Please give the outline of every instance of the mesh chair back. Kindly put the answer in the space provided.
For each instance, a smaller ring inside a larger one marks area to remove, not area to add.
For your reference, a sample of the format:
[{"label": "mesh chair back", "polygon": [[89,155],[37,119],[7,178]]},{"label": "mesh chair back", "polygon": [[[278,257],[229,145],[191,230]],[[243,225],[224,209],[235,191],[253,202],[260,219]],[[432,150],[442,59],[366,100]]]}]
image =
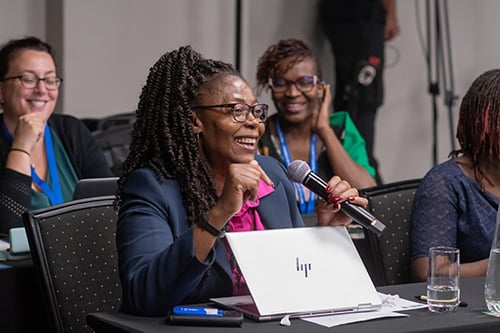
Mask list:
[{"label": "mesh chair back", "polygon": [[92,332],[91,328],[87,326],[85,317],[89,312],[118,311],[121,301],[122,293],[119,281],[115,236],[117,213],[113,208],[114,195],[73,201],[43,209],[25,213],[23,217],[31,249],[34,266],[40,280],[53,332]]},{"label": "mesh chair back", "polygon": [[387,226],[384,232],[378,237],[372,233],[368,233],[368,237],[374,254],[373,260],[377,261],[373,265],[378,271],[377,276],[382,276],[383,280],[377,281],[376,285],[387,285],[405,283],[411,282],[410,275],[409,250],[409,231],[410,215],[414,196],[421,179],[413,179],[395,182],[361,190],[361,195],[365,197],[369,200],[369,204],[368,208],[374,216]]},{"label": "mesh chair back", "polygon": [[120,176],[123,162],[125,161],[128,155],[131,138],[131,134],[136,118],[135,112],[128,112],[113,115],[98,119],[99,118],[86,118],[82,119],[93,135],[101,149],[112,171],[115,176]]}]

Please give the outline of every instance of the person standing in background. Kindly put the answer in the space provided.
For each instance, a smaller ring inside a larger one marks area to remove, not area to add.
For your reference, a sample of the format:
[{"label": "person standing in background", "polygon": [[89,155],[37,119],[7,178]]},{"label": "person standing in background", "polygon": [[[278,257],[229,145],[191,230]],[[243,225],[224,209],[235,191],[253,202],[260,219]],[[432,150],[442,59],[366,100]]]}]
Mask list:
[{"label": "person standing in background", "polygon": [[377,171],[378,183],[382,183],[378,168],[378,163],[374,155],[375,118],[377,109],[383,101],[384,42],[392,39],[399,34],[399,26],[397,17],[395,0],[319,0],[319,14],[320,24],[331,46],[334,57],[336,82],[335,86],[334,111],[348,110],[356,126],[365,140],[370,163]]},{"label": "person standing in background", "polygon": [[111,171],[99,147],[83,122],[72,116],[53,114],[58,98],[62,79],[58,76],[51,46],[35,37],[27,37],[7,42],[0,50],[0,104],[3,111],[0,115],[0,233],[4,234],[8,232],[9,228],[22,226],[22,215],[25,211],[47,207],[71,200],[76,183],[81,178],[112,177]]}]

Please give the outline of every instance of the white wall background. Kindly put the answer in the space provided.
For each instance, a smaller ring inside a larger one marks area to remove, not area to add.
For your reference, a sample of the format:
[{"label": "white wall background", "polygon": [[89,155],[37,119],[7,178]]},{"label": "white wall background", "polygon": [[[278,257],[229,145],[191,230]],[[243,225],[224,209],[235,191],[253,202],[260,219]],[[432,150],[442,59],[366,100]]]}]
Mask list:
[{"label": "white wall background", "polygon": [[[34,35],[47,40],[54,45],[61,58],[58,69],[64,77],[59,110],[80,117],[100,117],[122,112],[133,111],[150,67],[164,52],[189,44],[206,56],[234,63],[235,57],[235,0],[0,0],[0,43],[27,35]],[[424,0],[397,2],[401,34],[386,46],[387,68],[385,72],[385,102],[377,116],[376,149],[383,178],[386,182],[422,176],[432,165],[432,112],[424,54],[417,30],[418,24],[425,34]],[[255,70],[258,58],[270,44],[287,37],[302,38],[315,48],[323,63],[325,74],[331,73],[333,64],[327,43],[316,26],[316,0],[242,0],[243,6],[241,62],[241,71],[251,83],[255,83]],[[474,78],[487,69],[500,67],[500,46],[498,35],[500,24],[496,17],[500,11],[500,0],[448,0],[455,85],[455,92],[459,98],[452,109],[455,124],[460,100]],[[438,99],[438,162],[445,160],[451,148],[447,109],[440,95]],[[262,99],[269,103],[269,97],[265,94]]]}]

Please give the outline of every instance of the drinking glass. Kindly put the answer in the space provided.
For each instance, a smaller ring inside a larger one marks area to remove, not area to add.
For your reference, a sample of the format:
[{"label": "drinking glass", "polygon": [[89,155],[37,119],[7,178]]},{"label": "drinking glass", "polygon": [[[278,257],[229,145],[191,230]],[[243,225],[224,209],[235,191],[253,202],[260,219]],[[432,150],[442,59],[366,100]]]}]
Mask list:
[{"label": "drinking glass", "polygon": [[460,290],[459,286],[460,272],[460,256],[459,249],[452,247],[433,247],[429,249],[429,261],[427,285],[427,303],[430,311],[438,313],[452,312],[456,311],[460,302]]}]

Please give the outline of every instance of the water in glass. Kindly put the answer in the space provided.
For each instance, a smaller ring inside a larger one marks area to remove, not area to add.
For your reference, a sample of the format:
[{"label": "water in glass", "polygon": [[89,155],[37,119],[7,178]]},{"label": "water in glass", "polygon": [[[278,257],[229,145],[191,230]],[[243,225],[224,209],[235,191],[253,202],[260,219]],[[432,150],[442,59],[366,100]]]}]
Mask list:
[{"label": "water in glass", "polygon": [[485,300],[488,310],[492,312],[497,315],[500,315],[500,248],[492,248],[490,253],[489,260],[488,268],[486,276],[485,285]]},{"label": "water in glass", "polygon": [[446,312],[453,312],[457,310],[457,307],[460,301],[460,291],[458,287],[451,285],[428,285],[427,290],[427,301],[429,310],[433,312],[443,313]]}]

